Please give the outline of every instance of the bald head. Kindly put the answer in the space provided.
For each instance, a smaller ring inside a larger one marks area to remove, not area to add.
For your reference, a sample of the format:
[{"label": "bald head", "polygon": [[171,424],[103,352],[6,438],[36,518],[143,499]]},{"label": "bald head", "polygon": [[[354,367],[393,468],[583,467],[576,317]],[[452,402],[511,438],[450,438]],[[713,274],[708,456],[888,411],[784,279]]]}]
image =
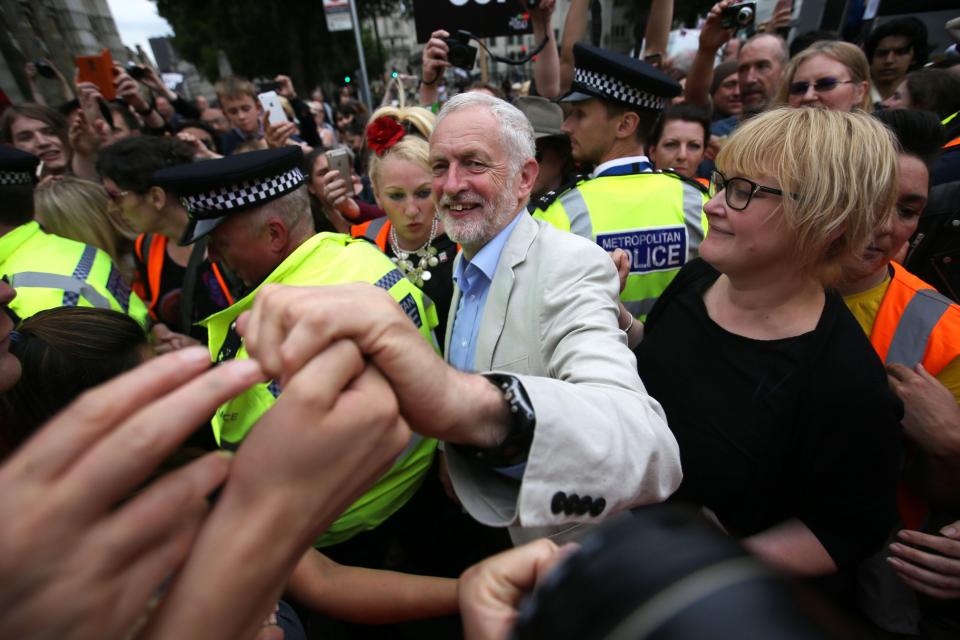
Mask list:
[{"label": "bald head", "polygon": [[784,71],[789,58],[788,48],[781,37],[770,34],[760,34],[749,39],[741,48],[738,57],[738,73],[743,111],[745,117],[759,113],[768,107],[777,93],[783,81]]}]

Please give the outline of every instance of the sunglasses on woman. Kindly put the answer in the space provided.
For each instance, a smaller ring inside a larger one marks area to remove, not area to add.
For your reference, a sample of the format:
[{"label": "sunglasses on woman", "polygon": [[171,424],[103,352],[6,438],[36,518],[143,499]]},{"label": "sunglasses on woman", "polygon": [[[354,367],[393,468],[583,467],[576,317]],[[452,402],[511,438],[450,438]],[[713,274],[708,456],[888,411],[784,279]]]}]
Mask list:
[{"label": "sunglasses on woman", "polygon": [[842,81],[832,77],[824,77],[812,83],[805,81],[792,82],[789,86],[789,93],[792,95],[801,95],[806,94],[811,84],[817,93],[826,93],[835,89],[838,85],[845,84],[852,84],[853,80],[846,80]]}]

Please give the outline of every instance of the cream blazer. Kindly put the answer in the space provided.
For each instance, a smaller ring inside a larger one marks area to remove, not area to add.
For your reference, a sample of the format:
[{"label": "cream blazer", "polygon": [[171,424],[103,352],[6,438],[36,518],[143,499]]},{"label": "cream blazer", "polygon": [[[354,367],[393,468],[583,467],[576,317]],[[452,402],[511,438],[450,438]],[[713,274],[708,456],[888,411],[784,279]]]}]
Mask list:
[{"label": "cream blazer", "polygon": [[[522,481],[511,479],[458,454],[455,447],[446,447],[452,483],[465,508],[477,521],[490,526],[510,526],[515,544],[546,535],[562,538],[577,537],[576,523],[594,523],[632,507],[662,501],[675,491],[682,478],[678,446],[659,403],[648,395],[637,373],[635,357],[618,325],[618,278],[611,258],[596,244],[527,216],[525,210],[503,249],[485,305],[475,353],[476,371],[511,373],[520,379],[536,411],[536,429]],[[606,506],[599,515],[555,513],[551,506],[558,492],[605,500]],[[461,291],[455,287],[446,335],[447,354]]]}]

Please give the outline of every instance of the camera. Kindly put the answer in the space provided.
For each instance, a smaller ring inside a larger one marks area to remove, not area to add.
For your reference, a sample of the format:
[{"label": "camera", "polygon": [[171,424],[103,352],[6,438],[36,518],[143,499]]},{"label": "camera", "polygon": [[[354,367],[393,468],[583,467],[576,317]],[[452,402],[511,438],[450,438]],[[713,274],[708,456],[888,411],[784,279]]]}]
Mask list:
[{"label": "camera", "polygon": [[52,66],[45,61],[41,60],[34,61],[34,64],[39,75],[46,78],[56,78],[56,73]]},{"label": "camera", "polygon": [[724,8],[721,13],[721,26],[726,29],[735,29],[744,28],[752,24],[755,18],[756,6],[756,2],[743,2]]},{"label": "camera", "polygon": [[463,31],[459,31],[452,37],[443,39],[449,47],[448,60],[453,66],[469,71],[474,67],[478,51],[477,47],[470,46],[468,43],[470,38],[469,34]]},{"label": "camera", "polygon": [[132,77],[132,78],[136,80],[140,80],[147,76],[147,70],[142,66],[131,62],[127,64],[125,71]]}]

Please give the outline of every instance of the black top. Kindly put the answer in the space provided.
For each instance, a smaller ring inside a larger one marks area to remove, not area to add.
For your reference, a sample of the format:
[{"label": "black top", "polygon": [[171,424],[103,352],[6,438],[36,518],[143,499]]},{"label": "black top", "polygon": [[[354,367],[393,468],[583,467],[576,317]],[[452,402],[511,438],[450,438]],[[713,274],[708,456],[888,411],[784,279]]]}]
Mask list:
[{"label": "black top", "polygon": [[[453,263],[458,251],[457,244],[450,240],[446,234],[440,234],[433,241],[431,245],[437,249],[438,267],[428,268],[431,273],[431,279],[426,281],[420,289],[432,300],[436,307],[439,321],[438,325],[434,332],[441,349],[445,343],[445,334],[453,293]],[[386,242],[385,252],[388,257],[396,257],[389,242]],[[419,260],[414,254],[411,259],[416,265]]]},{"label": "black top", "polygon": [[686,265],[660,298],[648,317],[644,339],[636,351],[639,374],[651,395],[662,404],[679,445],[684,479],[673,499],[708,506],[732,535],[747,537],[795,516],[809,527],[841,569],[851,567],[880,547],[895,519],[895,490],[899,473],[901,405],[889,390],[884,369],[858,324],[838,296],[829,293],[816,330],[793,338],[765,341],[746,338],[724,330],[709,317],[702,297],[720,274],[701,259]]}]

